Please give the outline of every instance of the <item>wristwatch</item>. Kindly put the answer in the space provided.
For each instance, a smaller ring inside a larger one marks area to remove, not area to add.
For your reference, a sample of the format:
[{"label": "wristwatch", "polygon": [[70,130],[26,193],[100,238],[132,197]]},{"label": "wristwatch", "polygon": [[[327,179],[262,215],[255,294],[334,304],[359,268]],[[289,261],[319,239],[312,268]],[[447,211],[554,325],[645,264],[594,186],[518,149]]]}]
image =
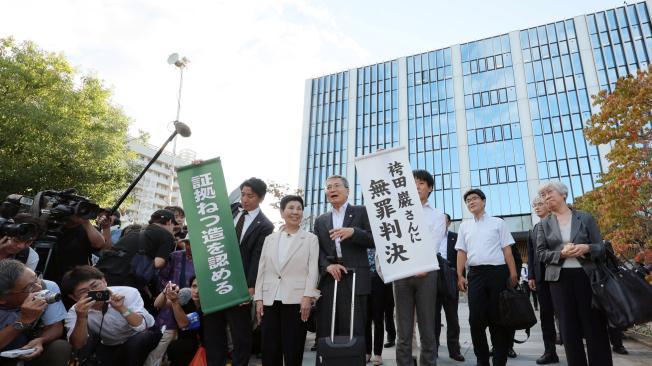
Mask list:
[{"label": "wristwatch", "polygon": [[19,331],[22,331],[29,328],[31,324],[25,324],[18,320],[16,320],[13,324],[13,328]]},{"label": "wristwatch", "polygon": [[130,309],[128,308],[123,312],[122,311],[121,315],[126,318],[128,316],[132,313]]}]

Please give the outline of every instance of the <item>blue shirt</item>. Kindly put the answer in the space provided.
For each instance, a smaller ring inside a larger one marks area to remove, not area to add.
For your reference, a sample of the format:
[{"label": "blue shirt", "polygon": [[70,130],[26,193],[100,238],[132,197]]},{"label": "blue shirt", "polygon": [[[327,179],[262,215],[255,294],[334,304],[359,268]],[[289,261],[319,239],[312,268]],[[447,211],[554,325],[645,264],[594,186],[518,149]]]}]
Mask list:
[{"label": "blue shirt", "polygon": [[[47,326],[63,321],[67,313],[61,300],[55,303],[48,305],[38,321],[34,323],[36,328]],[[11,309],[0,307],[0,330],[12,324],[17,320],[20,314],[20,308],[15,309]],[[26,330],[17,337],[1,351],[10,350],[22,347],[31,340],[30,332]],[[57,284],[51,281],[43,280],[43,283],[46,289],[56,293],[60,293],[60,290]]]}]

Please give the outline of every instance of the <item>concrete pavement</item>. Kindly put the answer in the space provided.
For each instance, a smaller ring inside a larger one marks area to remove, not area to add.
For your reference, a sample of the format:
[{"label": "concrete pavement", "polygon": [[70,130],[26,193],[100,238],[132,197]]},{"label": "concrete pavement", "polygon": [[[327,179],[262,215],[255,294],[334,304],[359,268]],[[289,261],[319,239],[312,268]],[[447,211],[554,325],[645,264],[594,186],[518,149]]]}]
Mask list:
[{"label": "concrete pavement", "polygon": [[[468,307],[463,298],[459,305],[459,315],[461,331],[460,337],[461,351],[466,359],[463,363],[448,359],[448,350],[444,343],[439,350],[438,365],[447,366],[461,366],[476,365],[476,360],[472,346],[470,330],[468,322]],[[514,348],[519,357],[515,359],[508,359],[507,364],[516,366],[527,365],[536,365],[535,361],[543,352],[543,345],[541,329],[539,323],[533,327],[529,340],[523,344],[515,344]],[[624,356],[613,353],[613,365],[618,366],[646,366],[652,364],[652,348],[628,339],[623,341],[630,354]],[[309,333],[306,342],[303,365],[315,365],[316,352],[309,350],[314,341],[314,334]],[[396,366],[395,348],[384,349],[382,357],[385,366]],[[563,346],[557,346],[557,351],[561,361],[558,365],[566,366]],[[525,339],[526,335],[523,331],[517,331],[516,339]],[[445,344],[445,330],[442,330],[442,340]]]}]

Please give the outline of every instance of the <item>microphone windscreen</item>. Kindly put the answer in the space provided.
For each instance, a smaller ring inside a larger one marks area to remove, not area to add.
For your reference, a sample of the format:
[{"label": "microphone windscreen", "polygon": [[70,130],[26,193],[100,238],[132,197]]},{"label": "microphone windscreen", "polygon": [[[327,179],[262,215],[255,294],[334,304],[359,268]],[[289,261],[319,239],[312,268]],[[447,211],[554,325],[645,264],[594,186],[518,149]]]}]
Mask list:
[{"label": "microphone windscreen", "polygon": [[173,123],[177,132],[177,133],[183,137],[188,137],[191,135],[191,131],[189,127],[185,124],[183,122],[177,121]]},{"label": "microphone windscreen", "polygon": [[191,298],[191,289],[186,287],[187,288],[182,288],[179,290],[178,297],[179,305],[184,306],[190,302]]}]

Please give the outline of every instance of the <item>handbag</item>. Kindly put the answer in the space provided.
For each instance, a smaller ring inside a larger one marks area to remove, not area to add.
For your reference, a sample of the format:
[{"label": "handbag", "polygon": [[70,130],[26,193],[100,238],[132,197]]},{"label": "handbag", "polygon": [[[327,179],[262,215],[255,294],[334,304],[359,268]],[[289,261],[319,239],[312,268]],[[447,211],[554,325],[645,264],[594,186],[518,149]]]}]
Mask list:
[{"label": "handbag", "polygon": [[440,254],[437,254],[437,258],[439,265],[439,269],[437,281],[437,295],[442,298],[451,300],[455,300],[459,298],[459,294],[457,286],[457,274],[455,268],[451,266],[447,260],[443,258]]},{"label": "handbag", "polygon": [[528,334],[529,329],[537,323],[537,319],[528,294],[519,284],[513,288],[510,287],[502,291],[499,295],[499,324],[506,328],[516,330],[525,329]]},{"label": "handbag", "polygon": [[626,329],[633,325],[646,323],[652,320],[652,286],[640,277],[640,268],[627,266],[620,261],[613,252],[606,250],[606,259],[602,261],[596,261],[596,270],[592,272],[591,285],[594,304],[605,313],[610,327],[621,329]]}]

